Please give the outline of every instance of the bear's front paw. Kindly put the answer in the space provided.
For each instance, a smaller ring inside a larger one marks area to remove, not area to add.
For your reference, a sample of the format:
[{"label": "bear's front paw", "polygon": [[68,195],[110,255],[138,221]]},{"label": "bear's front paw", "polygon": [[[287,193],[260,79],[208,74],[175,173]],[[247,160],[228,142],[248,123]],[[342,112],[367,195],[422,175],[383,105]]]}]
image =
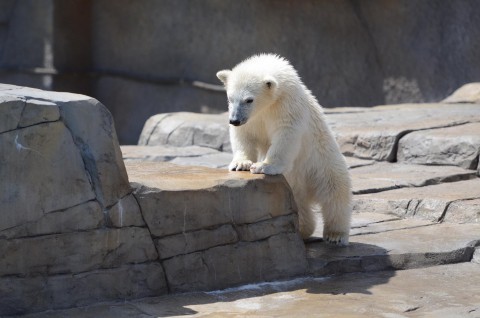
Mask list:
[{"label": "bear's front paw", "polygon": [[323,238],[327,243],[340,246],[347,246],[349,242],[349,234],[347,233],[333,232],[324,232]]},{"label": "bear's front paw", "polygon": [[258,162],[251,165],[250,169],[251,173],[258,174],[275,175],[282,174],[282,171],[277,166],[260,162]]},{"label": "bear's front paw", "polygon": [[243,160],[239,161],[232,161],[229,166],[229,170],[232,171],[246,171],[250,170],[251,167],[253,162],[250,160]]}]

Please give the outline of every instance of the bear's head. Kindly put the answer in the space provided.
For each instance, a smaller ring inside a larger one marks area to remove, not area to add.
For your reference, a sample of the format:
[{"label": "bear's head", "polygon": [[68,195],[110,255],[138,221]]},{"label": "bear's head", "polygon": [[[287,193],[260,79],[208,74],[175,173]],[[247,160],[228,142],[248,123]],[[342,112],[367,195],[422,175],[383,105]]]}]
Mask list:
[{"label": "bear's head", "polygon": [[224,83],[226,90],[228,99],[229,119],[231,125],[238,126],[245,124],[250,119],[254,117],[259,113],[267,108],[274,103],[277,97],[277,93],[278,83],[273,76],[249,67],[243,67],[242,63],[231,70],[224,70],[220,71],[215,75]]}]

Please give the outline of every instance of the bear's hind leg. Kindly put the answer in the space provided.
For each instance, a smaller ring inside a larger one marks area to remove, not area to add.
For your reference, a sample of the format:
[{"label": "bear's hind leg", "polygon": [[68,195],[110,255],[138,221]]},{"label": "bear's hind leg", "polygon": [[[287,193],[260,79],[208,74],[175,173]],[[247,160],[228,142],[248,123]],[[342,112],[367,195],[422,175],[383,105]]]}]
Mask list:
[{"label": "bear's hind leg", "polygon": [[310,203],[305,201],[298,200],[296,199],[298,209],[299,225],[299,231],[302,238],[304,240],[308,239],[314,232],[316,227],[316,221],[315,214]]},{"label": "bear's hind leg", "polygon": [[350,196],[343,198],[337,198],[334,200],[330,199],[322,202],[322,212],[324,224],[323,237],[326,242],[332,244],[346,246],[349,242],[349,238],[351,215]]}]

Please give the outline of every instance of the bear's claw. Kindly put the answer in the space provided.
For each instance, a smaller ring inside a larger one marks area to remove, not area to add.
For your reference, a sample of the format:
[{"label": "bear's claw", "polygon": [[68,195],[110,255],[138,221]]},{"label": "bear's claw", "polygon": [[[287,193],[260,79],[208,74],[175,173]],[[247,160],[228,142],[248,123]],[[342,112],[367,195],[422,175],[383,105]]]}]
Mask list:
[{"label": "bear's claw", "polygon": [[250,160],[244,160],[242,161],[232,161],[229,166],[229,170],[232,171],[249,171],[251,167],[253,162]]},{"label": "bear's claw", "polygon": [[347,246],[349,243],[349,236],[348,234],[338,233],[331,233],[327,234],[324,234],[324,239],[327,243],[340,246]]}]

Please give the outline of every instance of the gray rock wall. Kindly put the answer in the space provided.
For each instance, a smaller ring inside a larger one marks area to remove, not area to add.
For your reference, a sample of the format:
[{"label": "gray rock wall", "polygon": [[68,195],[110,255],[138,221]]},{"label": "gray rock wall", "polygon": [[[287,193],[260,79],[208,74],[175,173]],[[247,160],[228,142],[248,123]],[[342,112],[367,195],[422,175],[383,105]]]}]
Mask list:
[{"label": "gray rock wall", "polygon": [[297,232],[296,206],[290,189],[283,177],[254,176],[249,174],[232,176],[226,170],[186,168],[168,164],[134,163],[128,167],[132,188],[122,158],[111,115],[101,103],[87,96],[67,93],[49,92],[9,85],[0,85],[0,256],[0,316],[82,306],[101,301],[130,299],[161,295],[171,292],[218,289],[242,284],[302,275],[307,272],[306,248]]},{"label": "gray rock wall", "polygon": [[[275,52],[288,58],[298,70],[307,85],[325,107],[357,105],[364,106],[409,102],[429,102],[441,100],[462,84],[480,80],[479,34],[480,26],[480,9],[474,0],[444,1],[427,0],[374,2],[313,0],[299,2],[279,1],[230,1],[212,0],[195,2],[187,1],[114,1],[104,0],[94,1],[30,0],[18,2],[3,0],[0,5],[0,81],[57,90],[66,90],[90,94],[106,104],[114,116],[121,144],[135,144],[145,121],[154,114],[177,111],[226,111],[226,100],[222,92],[200,89],[192,81],[200,81],[217,84],[216,70],[231,67],[249,55],[260,52]],[[53,74],[34,71],[38,67],[59,71]]]}]

